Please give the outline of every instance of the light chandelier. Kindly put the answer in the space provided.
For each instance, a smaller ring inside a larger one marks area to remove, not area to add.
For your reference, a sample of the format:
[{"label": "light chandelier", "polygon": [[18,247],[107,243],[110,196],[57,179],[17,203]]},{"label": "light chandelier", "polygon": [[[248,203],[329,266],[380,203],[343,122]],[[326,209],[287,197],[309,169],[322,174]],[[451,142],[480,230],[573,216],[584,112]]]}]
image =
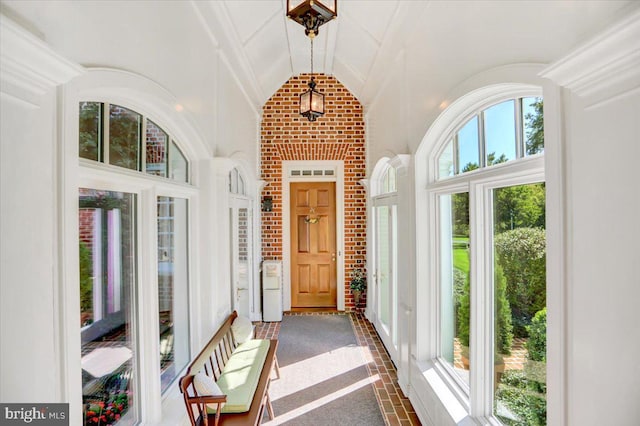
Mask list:
[{"label": "light chandelier", "polygon": [[299,1],[293,0],[287,0],[287,16],[296,22],[304,26],[306,35],[310,38],[310,60],[311,76],[308,84],[309,89],[300,95],[299,105],[301,115],[307,118],[310,122],[314,122],[320,116],[324,114],[324,95],[320,92],[315,90],[316,84],[313,72],[313,43],[314,39],[318,34],[319,27],[337,16],[337,0],[333,0],[332,9],[318,1],[310,0]]}]

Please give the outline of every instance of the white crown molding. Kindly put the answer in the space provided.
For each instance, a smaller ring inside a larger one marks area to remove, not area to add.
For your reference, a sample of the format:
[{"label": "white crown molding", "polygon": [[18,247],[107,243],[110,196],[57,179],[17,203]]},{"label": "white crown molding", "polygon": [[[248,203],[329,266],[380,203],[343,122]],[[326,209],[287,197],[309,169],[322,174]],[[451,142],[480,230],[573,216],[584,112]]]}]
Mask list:
[{"label": "white crown molding", "polygon": [[552,64],[539,74],[542,78],[547,78],[585,98],[590,98],[595,102],[631,89],[640,85],[640,9],[636,9],[633,13],[578,48],[568,55]]},{"label": "white crown molding", "polygon": [[41,96],[52,88],[65,83],[86,71],[82,66],[67,59],[55,52],[43,41],[6,16],[0,13],[0,63],[1,89],[2,93],[38,107]]}]

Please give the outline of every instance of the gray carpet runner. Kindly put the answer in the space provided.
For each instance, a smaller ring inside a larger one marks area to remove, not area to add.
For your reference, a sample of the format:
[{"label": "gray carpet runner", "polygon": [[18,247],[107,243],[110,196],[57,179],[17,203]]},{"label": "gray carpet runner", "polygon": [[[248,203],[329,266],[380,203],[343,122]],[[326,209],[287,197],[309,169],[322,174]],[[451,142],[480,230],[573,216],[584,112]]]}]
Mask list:
[{"label": "gray carpet runner", "polygon": [[367,348],[359,347],[348,315],[310,315],[308,316],[284,316],[279,333],[279,345],[277,354],[281,373],[280,379],[272,380],[270,387],[270,394],[276,419],[269,421],[267,415],[263,424],[272,425],[360,425],[372,426],[385,424],[373,389],[373,379],[369,377],[366,365],[371,359],[367,355]]}]

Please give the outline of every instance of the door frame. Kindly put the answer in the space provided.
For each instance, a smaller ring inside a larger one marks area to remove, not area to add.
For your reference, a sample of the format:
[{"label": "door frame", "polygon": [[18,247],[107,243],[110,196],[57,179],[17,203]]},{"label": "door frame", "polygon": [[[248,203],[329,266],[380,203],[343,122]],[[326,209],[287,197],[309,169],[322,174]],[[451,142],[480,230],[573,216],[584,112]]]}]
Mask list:
[{"label": "door frame", "polygon": [[[232,310],[236,310],[241,314],[251,317],[255,314],[254,293],[254,243],[254,220],[253,203],[249,196],[235,194],[229,194],[229,209],[231,223],[229,225],[229,237],[230,267],[230,301]],[[247,282],[248,312],[242,313],[237,304],[237,296],[238,272],[237,263],[239,252],[238,239],[239,233],[238,224],[239,210],[243,208],[247,208],[247,247],[248,253],[247,264]]]},{"label": "door frame", "polygon": [[[291,310],[291,256],[290,201],[290,182],[335,182],[336,214],[337,284],[337,293],[336,308],[340,311],[345,311],[344,252],[344,162],[340,160],[283,160],[282,165],[282,237],[283,283],[283,307],[285,311]],[[292,176],[291,172],[298,169],[311,170],[334,170],[334,175],[316,175],[312,173],[308,175]]]}]

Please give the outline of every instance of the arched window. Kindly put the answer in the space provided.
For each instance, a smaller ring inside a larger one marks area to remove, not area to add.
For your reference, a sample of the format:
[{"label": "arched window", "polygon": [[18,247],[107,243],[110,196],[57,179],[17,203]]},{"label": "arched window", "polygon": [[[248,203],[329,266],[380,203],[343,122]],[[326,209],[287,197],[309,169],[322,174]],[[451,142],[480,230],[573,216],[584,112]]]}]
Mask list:
[{"label": "arched window", "polygon": [[426,236],[432,255],[429,259],[417,259],[428,263],[432,272],[427,284],[437,299],[425,301],[423,307],[439,314],[434,316],[436,337],[425,337],[425,345],[435,349],[430,355],[457,394],[467,399],[471,415],[526,423],[532,418],[545,423],[545,369],[546,321],[544,141],[542,122],[543,99],[530,89],[534,93],[507,98],[482,99],[465,117],[448,117],[454,122],[447,134],[441,134],[431,156],[432,174],[427,183],[426,197],[429,208],[430,226]]},{"label": "arched window", "polygon": [[182,182],[189,182],[188,167],[188,162],[176,143],[170,135],[151,120],[132,110],[115,104],[96,102],[81,102],[79,106],[80,110],[79,123],[80,130],[79,145],[79,154],[82,158],[146,173],[151,175],[163,177]]},{"label": "arched window", "polygon": [[107,407],[126,423],[137,423],[142,417],[144,399],[138,384],[143,374],[148,385],[144,390],[158,400],[175,380],[190,358],[189,315],[188,233],[189,201],[195,191],[183,184],[189,181],[188,161],[169,132],[151,119],[127,107],[106,102],[81,101],[78,112],[80,168],[78,178],[82,394],[84,406],[84,422],[89,425],[95,415]]},{"label": "arched window", "polygon": [[246,195],[245,180],[240,172],[237,168],[233,168],[229,173],[229,193],[239,195]]},{"label": "arched window", "polygon": [[451,136],[438,158],[438,177],[443,178],[460,174],[544,152],[544,143],[542,131],[542,99],[537,97],[524,97],[519,98],[504,100],[476,113]]}]

